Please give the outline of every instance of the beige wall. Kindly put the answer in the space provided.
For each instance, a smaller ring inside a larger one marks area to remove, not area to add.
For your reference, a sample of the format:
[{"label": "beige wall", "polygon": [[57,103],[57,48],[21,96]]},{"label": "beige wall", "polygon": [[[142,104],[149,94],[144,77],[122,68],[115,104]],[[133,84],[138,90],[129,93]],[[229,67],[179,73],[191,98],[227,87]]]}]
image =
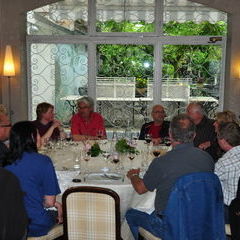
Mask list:
[{"label": "beige wall", "polygon": [[[27,90],[26,67],[26,34],[25,13],[29,10],[55,2],[57,0],[1,0],[0,5],[0,76],[2,76],[2,67],[5,45],[9,44],[13,46],[13,53],[15,57],[15,62],[17,67],[16,72],[16,77],[11,78],[11,107],[14,113],[12,116],[13,122],[20,120],[27,119]],[[204,4],[209,6],[229,13],[228,38],[226,70],[225,83],[225,95],[224,108],[234,111],[240,116],[240,109],[239,105],[240,99],[240,0],[193,0],[196,2]],[[8,88],[7,79],[4,77],[0,77],[0,101],[6,105],[8,105]]]},{"label": "beige wall", "polygon": [[16,76],[10,78],[11,84],[11,108],[13,112],[12,117],[13,122],[21,120],[27,119],[27,89],[26,66],[26,20],[25,13],[30,10],[38,7],[56,2],[56,0],[1,0],[0,3],[0,102],[8,106],[9,102],[9,98],[8,83],[7,78],[2,76],[3,61],[5,48],[6,45],[9,44],[13,46],[13,53],[15,60],[16,72]]},{"label": "beige wall", "polygon": [[239,32],[240,26],[240,1],[238,0],[192,0],[192,1],[207,5],[210,7],[224,11],[228,13],[228,34],[227,41],[226,58],[225,81],[224,107],[224,109],[228,109],[234,111],[239,117],[240,113],[240,54],[240,30]]}]

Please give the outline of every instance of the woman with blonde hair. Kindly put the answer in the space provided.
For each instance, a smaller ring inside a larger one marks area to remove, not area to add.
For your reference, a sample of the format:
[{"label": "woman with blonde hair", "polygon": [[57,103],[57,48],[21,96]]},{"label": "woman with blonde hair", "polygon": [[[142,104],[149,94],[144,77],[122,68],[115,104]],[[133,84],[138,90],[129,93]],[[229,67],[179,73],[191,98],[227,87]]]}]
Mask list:
[{"label": "woman with blonde hair", "polygon": [[233,111],[225,110],[227,111],[219,112],[216,114],[216,118],[214,124],[213,124],[215,128],[215,131],[218,132],[218,130],[221,124],[223,123],[234,122],[238,124],[237,118],[235,114],[235,113],[231,112]]}]

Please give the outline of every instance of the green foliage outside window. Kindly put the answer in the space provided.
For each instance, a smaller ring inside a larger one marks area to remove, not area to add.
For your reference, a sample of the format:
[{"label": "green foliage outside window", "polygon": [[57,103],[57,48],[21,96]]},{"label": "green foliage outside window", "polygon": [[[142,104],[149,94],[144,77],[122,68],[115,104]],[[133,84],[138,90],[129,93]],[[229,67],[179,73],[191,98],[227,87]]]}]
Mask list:
[{"label": "green foliage outside window", "polygon": [[[153,60],[154,49],[152,45],[121,45],[103,44],[98,46],[98,57],[99,61],[98,76],[107,77],[136,77],[136,87],[142,88],[147,86],[147,78],[153,78],[154,65]],[[198,80],[198,78],[205,79],[205,83],[211,84],[213,80],[212,76],[216,74],[222,54],[222,51],[220,47],[205,45],[164,45],[163,49],[163,65],[162,74],[163,78],[181,78],[189,75],[194,80]],[[182,23],[174,21],[171,21],[163,25],[164,34],[171,36],[207,36],[222,36],[226,35],[227,27],[225,22],[220,21],[213,24],[206,21],[199,23],[188,21]],[[115,22],[113,19],[105,22],[97,22],[97,30],[103,32],[154,32],[154,23],[145,23],[144,21],[134,22],[125,21],[121,22]],[[147,67],[143,64],[147,63]]]}]

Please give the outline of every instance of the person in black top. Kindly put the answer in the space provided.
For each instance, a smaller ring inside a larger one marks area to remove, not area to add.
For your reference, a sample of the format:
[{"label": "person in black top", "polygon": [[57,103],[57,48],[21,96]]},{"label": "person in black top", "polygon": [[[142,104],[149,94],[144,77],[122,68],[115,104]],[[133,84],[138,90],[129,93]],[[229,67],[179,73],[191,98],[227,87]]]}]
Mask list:
[{"label": "person in black top", "polygon": [[20,187],[17,177],[10,172],[0,167],[0,193],[1,191],[0,198],[0,240],[22,240],[26,234],[27,227],[28,221],[23,202],[23,193]]},{"label": "person in black top", "polygon": [[217,137],[214,126],[214,120],[208,118],[204,115],[204,111],[202,106],[200,103],[194,102],[188,105],[187,109],[187,113],[188,115],[192,120],[196,126],[196,135],[194,139],[194,146],[206,151],[207,152],[212,156],[215,161],[217,161],[217,154],[216,137]]},{"label": "person in black top", "polygon": [[231,231],[231,239],[234,240],[239,240],[240,238],[240,179],[239,177],[238,185],[237,194],[235,199],[233,200],[232,201],[229,207],[229,219]]},{"label": "person in black top", "polygon": [[48,103],[44,102],[43,102],[39,104],[38,103],[36,110],[37,118],[36,120],[32,122],[37,129],[42,139],[42,142],[44,142],[44,139],[58,140],[58,139],[60,136],[60,131],[59,129],[61,125],[61,122],[55,119],[54,118],[54,106]]},{"label": "person in black top", "polygon": [[153,106],[151,114],[153,121],[146,123],[142,126],[139,138],[139,140],[144,140],[146,134],[150,134],[153,142],[154,144],[158,144],[162,142],[164,138],[169,136],[169,132],[168,134],[169,128],[169,123],[168,121],[164,121],[164,119],[166,116],[165,110],[164,110],[163,106],[159,105],[154,105],[156,106]]}]

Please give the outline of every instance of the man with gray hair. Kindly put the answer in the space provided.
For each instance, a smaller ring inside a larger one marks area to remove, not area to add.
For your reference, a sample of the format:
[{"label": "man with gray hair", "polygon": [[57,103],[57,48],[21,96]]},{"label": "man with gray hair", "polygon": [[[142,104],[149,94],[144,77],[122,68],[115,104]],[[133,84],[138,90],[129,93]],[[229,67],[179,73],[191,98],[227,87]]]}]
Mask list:
[{"label": "man with gray hair", "polygon": [[236,123],[224,123],[219,127],[218,138],[218,142],[222,150],[226,152],[218,161],[215,166],[215,172],[218,176],[220,180],[222,186],[224,198],[225,210],[225,219],[228,223],[228,207],[233,199],[236,197],[238,182],[240,175],[240,126]]},{"label": "man with gray hair", "polygon": [[169,195],[172,188],[178,178],[186,174],[197,172],[212,172],[214,169],[214,162],[210,155],[200,149],[193,146],[193,141],[195,134],[195,125],[191,119],[184,113],[174,117],[171,121],[169,135],[173,149],[164,155],[154,159],[151,163],[142,180],[139,176],[139,169],[130,169],[126,176],[130,179],[135,190],[140,194],[142,194],[148,191],[152,191],[156,190],[155,207],[155,211],[150,215],[146,213],[133,209],[128,210],[126,217],[127,221],[135,239],[138,239],[138,227],[142,227],[157,237],[161,237],[162,212],[166,207]]},{"label": "man with gray hair", "polygon": [[99,113],[93,112],[94,108],[94,102],[92,98],[88,97],[83,97],[79,99],[77,103],[78,107],[78,113],[77,113],[72,117],[71,122],[71,131],[72,137],[74,141],[80,141],[89,139],[93,139],[106,138],[106,131],[104,125],[104,120],[102,116]]},{"label": "man with gray hair", "polygon": [[215,161],[217,161],[218,156],[217,155],[218,148],[216,140],[216,134],[214,126],[214,120],[212,120],[206,117],[204,113],[204,110],[201,104],[197,102],[191,102],[187,107],[187,113],[194,123],[196,127],[196,135],[193,142],[194,142],[194,146],[206,151],[207,152],[212,156]]}]

